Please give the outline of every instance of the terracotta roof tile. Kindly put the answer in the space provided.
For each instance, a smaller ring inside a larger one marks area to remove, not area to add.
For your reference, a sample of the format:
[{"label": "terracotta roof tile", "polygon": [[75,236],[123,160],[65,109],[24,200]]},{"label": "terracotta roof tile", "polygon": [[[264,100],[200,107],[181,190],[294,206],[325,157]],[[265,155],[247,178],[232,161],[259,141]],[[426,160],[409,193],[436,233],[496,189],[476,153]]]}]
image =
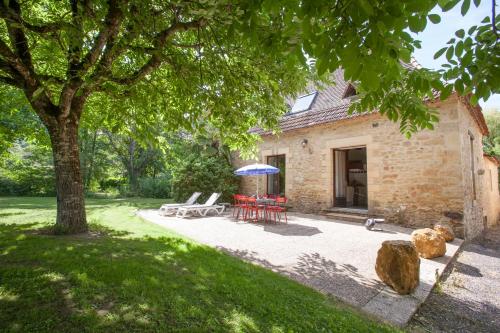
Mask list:
[{"label": "terracotta roof tile", "polygon": [[[317,125],[341,120],[355,118],[372,112],[348,114],[348,110],[351,102],[351,98],[343,98],[350,84],[344,80],[342,69],[338,69],[332,74],[331,80],[334,84],[324,86],[319,89],[313,84],[309,85],[304,93],[299,95],[304,95],[319,90],[309,110],[285,114],[279,122],[279,126],[283,132]],[[465,105],[479,126],[483,135],[488,135],[488,130],[484,117],[479,106],[474,107],[470,104],[469,97],[461,97],[460,99]],[[265,131],[259,128],[253,128],[249,132],[262,135],[271,135],[272,131]],[[440,93],[434,89],[433,94],[433,100],[427,97],[423,100],[426,102],[438,101],[440,97]],[[422,67],[414,60],[409,64],[402,63],[405,68],[412,69]],[[288,98],[287,103],[291,109],[296,99]]]},{"label": "terracotta roof tile", "polygon": [[[309,110],[300,112],[285,114],[278,124],[282,131],[287,131],[345,119],[350,119],[358,116],[361,114],[355,114],[349,115],[348,110],[351,100],[347,98],[343,98],[345,92],[349,85],[343,78],[343,70],[339,69],[332,74],[331,80],[334,84],[322,87]],[[271,131],[265,131],[259,128],[254,128],[250,132],[262,135],[266,135],[271,134]],[[314,85],[309,85],[306,92],[309,93],[317,89]],[[294,99],[287,99],[287,105],[293,105]]]}]

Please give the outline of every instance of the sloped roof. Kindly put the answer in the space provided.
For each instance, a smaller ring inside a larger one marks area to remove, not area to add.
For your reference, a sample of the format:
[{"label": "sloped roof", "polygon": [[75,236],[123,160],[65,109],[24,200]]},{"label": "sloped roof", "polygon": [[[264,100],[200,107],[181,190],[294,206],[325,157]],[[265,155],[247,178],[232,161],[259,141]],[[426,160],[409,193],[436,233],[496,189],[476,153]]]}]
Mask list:
[{"label": "sloped roof", "polygon": [[500,166],[500,161],[498,157],[496,156],[491,155],[487,154],[483,154],[484,158],[486,158],[495,164],[495,165]]},{"label": "sloped roof", "polygon": [[[292,113],[290,112],[284,115],[279,122],[279,126],[283,132],[348,119],[359,117],[372,113],[372,112],[348,114],[348,110],[352,100],[351,98],[344,98],[345,92],[348,90],[351,83],[345,81],[343,76],[344,72],[341,68],[332,73],[331,80],[333,84],[325,86],[318,90],[316,86],[312,84],[306,88],[306,94],[319,90],[309,110]],[[482,112],[480,106],[472,106],[469,97],[460,97],[460,101],[464,104],[478,125],[483,135],[487,135],[489,132]],[[261,135],[271,135],[272,131],[266,131],[259,128],[253,128],[249,132]],[[420,65],[414,60],[409,64],[403,64],[404,68],[411,69],[420,68]],[[290,98],[286,101],[290,108],[294,105],[295,99]],[[439,100],[440,96],[439,92],[434,91],[434,100]],[[424,102],[433,102],[427,97]]]},{"label": "sloped roof", "polygon": [[475,121],[478,125],[482,134],[486,136],[487,135],[489,134],[489,130],[487,125],[481,108],[479,105],[473,106],[470,102],[470,95],[468,96],[461,96],[459,97],[460,101],[464,104]]},{"label": "sloped roof", "polygon": [[[348,109],[352,99],[343,98],[345,92],[349,85],[343,78],[343,69],[338,69],[332,75],[331,79],[334,84],[323,87],[318,93],[309,110],[293,113],[288,113],[283,116],[279,123],[279,125],[282,131],[287,131],[345,119],[354,118],[361,114],[356,114],[348,115]],[[259,128],[254,128],[250,132],[262,135],[269,135],[272,131],[265,131]],[[309,92],[314,91],[317,89],[314,85],[309,85],[305,90]],[[287,105],[293,105],[295,99],[287,99]]]}]

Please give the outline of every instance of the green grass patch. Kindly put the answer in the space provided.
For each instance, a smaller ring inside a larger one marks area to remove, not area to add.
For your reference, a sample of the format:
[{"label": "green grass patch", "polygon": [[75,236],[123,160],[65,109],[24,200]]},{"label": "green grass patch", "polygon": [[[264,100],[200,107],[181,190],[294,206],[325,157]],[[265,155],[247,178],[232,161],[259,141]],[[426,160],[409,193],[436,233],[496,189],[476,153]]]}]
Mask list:
[{"label": "green grass patch", "polygon": [[0,332],[274,332],[392,332],[396,329],[375,322],[339,304],[319,293],[277,274],[183,238],[163,228],[137,218],[134,213],[137,208],[157,208],[165,200],[151,199],[87,199],[88,218],[93,232],[88,235],[70,236],[53,236],[40,234],[36,231],[53,223],[55,216],[55,198],[0,198]]}]

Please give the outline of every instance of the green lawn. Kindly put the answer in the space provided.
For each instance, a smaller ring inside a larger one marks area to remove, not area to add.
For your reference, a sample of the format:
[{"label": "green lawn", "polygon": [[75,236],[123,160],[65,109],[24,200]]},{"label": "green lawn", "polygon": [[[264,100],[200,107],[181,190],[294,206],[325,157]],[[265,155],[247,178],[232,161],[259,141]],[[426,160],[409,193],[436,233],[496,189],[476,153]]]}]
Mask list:
[{"label": "green lawn", "polygon": [[272,272],[229,256],[210,248],[185,239],[160,227],[135,217],[134,212],[138,207],[145,208],[158,207],[163,200],[151,199],[87,199],[88,216],[93,232],[84,236],[51,236],[41,234],[35,230],[53,222],[55,217],[55,198],[0,198],[0,332],[292,332],[391,332],[392,328],[378,324],[328,299],[319,293]]}]

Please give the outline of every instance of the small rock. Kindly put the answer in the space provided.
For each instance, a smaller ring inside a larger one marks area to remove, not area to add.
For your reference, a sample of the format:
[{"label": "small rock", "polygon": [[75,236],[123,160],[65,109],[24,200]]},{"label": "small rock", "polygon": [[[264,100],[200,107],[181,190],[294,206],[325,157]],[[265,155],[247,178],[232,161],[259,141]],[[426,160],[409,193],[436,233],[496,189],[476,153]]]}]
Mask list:
[{"label": "small rock", "polygon": [[398,294],[408,294],[415,290],[419,283],[419,275],[420,259],[414,245],[410,241],[395,240],[383,241],[381,248],[378,251],[375,269],[377,274],[381,280],[395,290]]},{"label": "small rock", "polygon": [[446,242],[450,242],[454,240],[455,236],[452,228],[449,226],[441,224],[436,224],[433,228],[436,232],[444,238]]},{"label": "small rock", "polygon": [[412,232],[411,237],[411,241],[415,246],[420,256],[424,258],[429,259],[438,257],[443,256],[446,252],[446,241],[442,236],[432,229],[428,228],[418,229]]}]

